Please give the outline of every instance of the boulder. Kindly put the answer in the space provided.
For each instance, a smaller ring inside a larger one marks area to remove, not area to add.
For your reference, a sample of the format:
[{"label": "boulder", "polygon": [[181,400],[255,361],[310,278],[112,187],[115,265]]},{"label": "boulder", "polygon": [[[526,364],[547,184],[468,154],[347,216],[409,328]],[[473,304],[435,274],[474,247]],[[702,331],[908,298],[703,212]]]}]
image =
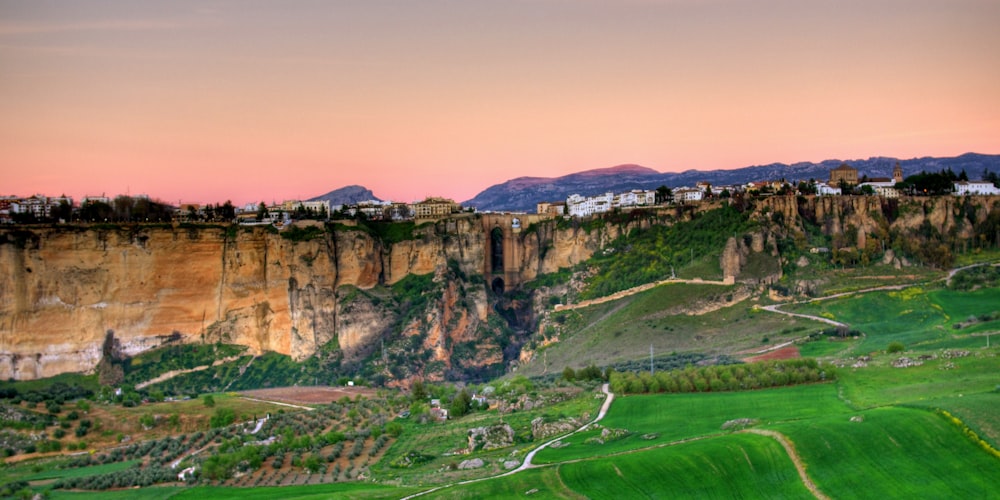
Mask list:
[{"label": "boulder", "polygon": [[468,448],[470,451],[481,450],[485,451],[507,447],[513,445],[514,431],[510,425],[506,424],[495,425],[473,428],[468,431]]},{"label": "boulder", "polygon": [[484,466],[484,461],[478,457],[474,459],[464,460],[458,465],[458,469],[463,470],[480,468]]}]

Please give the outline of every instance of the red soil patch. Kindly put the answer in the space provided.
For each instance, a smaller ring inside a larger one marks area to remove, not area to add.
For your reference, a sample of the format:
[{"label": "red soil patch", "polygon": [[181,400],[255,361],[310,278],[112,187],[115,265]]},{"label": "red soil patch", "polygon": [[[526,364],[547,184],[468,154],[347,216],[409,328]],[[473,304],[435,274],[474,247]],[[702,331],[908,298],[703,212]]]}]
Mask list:
[{"label": "red soil patch", "polygon": [[751,362],[773,360],[780,360],[798,358],[800,357],[800,352],[798,347],[794,345],[789,346],[745,359],[746,362]]},{"label": "red soil patch", "polygon": [[376,394],[375,389],[364,387],[344,387],[310,386],[301,387],[295,386],[290,387],[260,389],[240,392],[245,396],[263,400],[267,400],[307,405],[322,404],[328,404],[344,397],[354,399],[358,394],[369,398]]}]

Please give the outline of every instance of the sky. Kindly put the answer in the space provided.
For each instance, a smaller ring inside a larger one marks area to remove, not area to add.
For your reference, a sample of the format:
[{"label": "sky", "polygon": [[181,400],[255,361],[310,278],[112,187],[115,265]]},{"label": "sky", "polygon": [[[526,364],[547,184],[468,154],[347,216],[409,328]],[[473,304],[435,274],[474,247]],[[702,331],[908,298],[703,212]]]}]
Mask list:
[{"label": "sky", "polygon": [[728,169],[761,164],[893,156],[902,158],[1000,152],[1000,2],[993,0],[345,0],[94,1],[0,0],[0,194],[96,195],[145,194],[168,202],[235,203],[310,198],[350,184],[366,185],[381,199],[412,201],[435,195],[466,201],[488,186],[521,176],[549,177],[632,162],[661,171]]}]

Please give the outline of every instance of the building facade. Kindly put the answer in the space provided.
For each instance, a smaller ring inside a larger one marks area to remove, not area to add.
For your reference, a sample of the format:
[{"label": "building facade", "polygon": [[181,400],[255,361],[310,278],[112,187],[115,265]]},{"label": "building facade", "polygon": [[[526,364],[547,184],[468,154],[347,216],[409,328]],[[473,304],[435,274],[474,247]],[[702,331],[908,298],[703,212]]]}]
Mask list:
[{"label": "building facade", "polygon": [[845,163],[831,170],[829,184],[833,186],[839,186],[842,182],[852,186],[858,184],[858,170],[850,166]]}]

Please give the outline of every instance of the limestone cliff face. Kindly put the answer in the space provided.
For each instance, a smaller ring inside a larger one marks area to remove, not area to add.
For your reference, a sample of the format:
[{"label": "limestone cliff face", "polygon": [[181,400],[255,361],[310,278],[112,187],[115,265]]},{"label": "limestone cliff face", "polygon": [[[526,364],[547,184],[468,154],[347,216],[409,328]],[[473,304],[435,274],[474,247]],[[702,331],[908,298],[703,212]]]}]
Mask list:
[{"label": "limestone cliff face", "polygon": [[[187,342],[225,342],[246,345],[254,352],[275,351],[303,360],[334,339],[347,359],[369,354],[372,342],[384,336],[398,313],[373,302],[342,300],[352,287],[363,290],[393,284],[411,274],[439,274],[451,264],[465,275],[482,275],[485,239],[474,217],[425,225],[415,229],[414,238],[388,245],[362,230],[319,231],[318,236],[298,242],[262,228],[195,228],[142,226],[113,228],[48,227],[14,228],[0,231],[0,378],[30,379],[92,370],[101,358],[100,347],[107,331],[113,331],[125,354],[132,355],[157,346],[175,331]],[[467,338],[488,317],[489,307],[481,280],[478,289],[464,293],[460,311],[454,310],[455,300],[443,300],[435,324],[443,337]]]},{"label": "limestone cliff face", "polygon": [[107,330],[113,331],[129,355],[160,345],[161,338],[177,331],[188,341],[223,341],[246,345],[256,352],[275,351],[301,359],[336,336],[336,288],[343,283],[367,288],[380,281],[383,252],[376,241],[357,231],[338,232],[307,241],[294,242],[262,229],[181,228],[147,227],[92,229],[56,227],[10,230],[0,237],[0,378],[30,379],[92,369],[100,358],[100,343]]},{"label": "limestone cliff face", "polygon": [[617,238],[636,228],[648,228],[651,224],[650,219],[638,219],[624,224],[610,224],[588,229],[575,224],[560,228],[555,219],[534,224],[531,232],[525,232],[518,235],[517,242],[522,259],[518,271],[525,281],[529,281],[540,275],[555,272],[562,268],[570,268],[591,258],[594,253],[604,248]]},{"label": "limestone cliff face", "polygon": [[780,213],[780,222],[786,227],[799,227],[805,220],[820,227],[825,235],[843,234],[850,228],[856,228],[857,240],[848,243],[863,249],[866,236],[883,230],[896,229],[903,231],[912,231],[925,225],[942,234],[951,234],[960,239],[968,239],[975,236],[974,221],[982,221],[994,211],[999,209],[997,198],[980,196],[964,197],[947,196],[935,197],[907,197],[896,199],[887,199],[875,196],[817,197],[774,196],[760,201],[756,209],[758,213],[768,217]]}]

